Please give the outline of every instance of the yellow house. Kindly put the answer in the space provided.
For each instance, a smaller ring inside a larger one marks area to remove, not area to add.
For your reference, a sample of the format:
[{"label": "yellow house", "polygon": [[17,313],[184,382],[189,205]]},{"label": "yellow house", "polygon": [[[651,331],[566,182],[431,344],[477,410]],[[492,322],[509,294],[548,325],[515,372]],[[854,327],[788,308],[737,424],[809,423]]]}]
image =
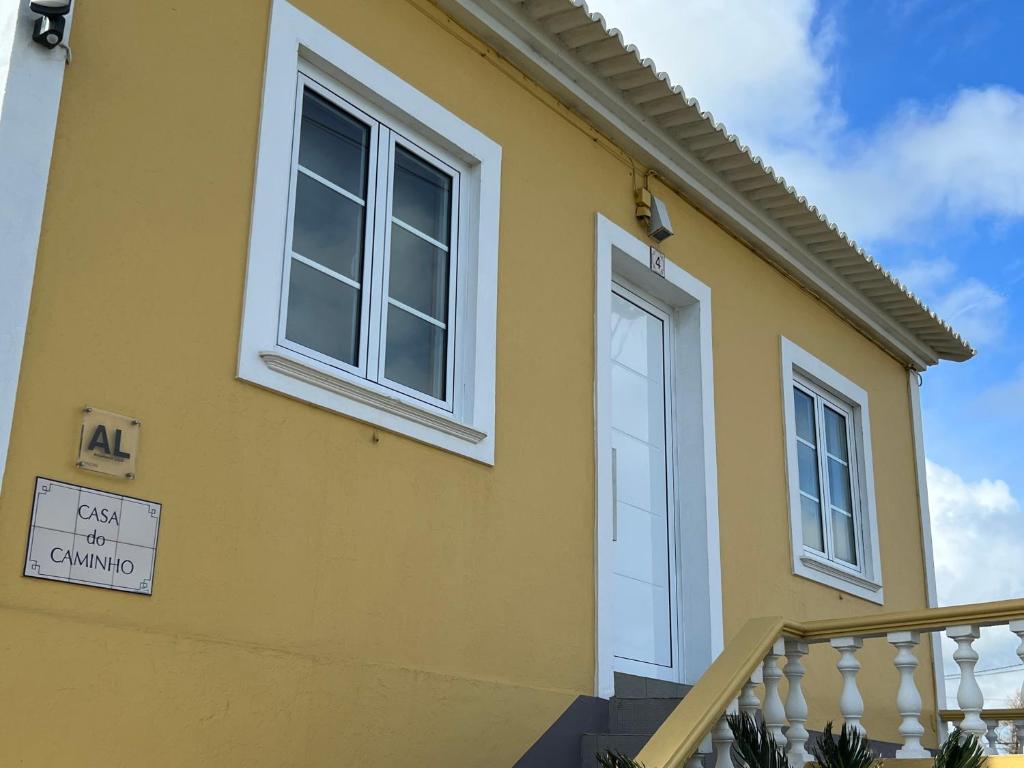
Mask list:
[{"label": "yellow house", "polygon": [[[678,766],[730,740],[719,719],[732,700],[763,715],[802,767],[808,732],[843,718],[909,758],[936,744],[939,722],[931,630],[949,630],[968,660],[978,624],[1007,624],[1024,637],[1022,603],[935,610],[918,396],[919,373],[941,360],[968,360],[971,347],[577,0],[245,0],[154,2],[79,0],[68,14],[58,3],[0,0],[0,592],[2,721],[0,765],[209,766],[581,766],[604,746],[636,753],[650,766]],[[975,732],[982,707],[967,695],[962,715]]]}]

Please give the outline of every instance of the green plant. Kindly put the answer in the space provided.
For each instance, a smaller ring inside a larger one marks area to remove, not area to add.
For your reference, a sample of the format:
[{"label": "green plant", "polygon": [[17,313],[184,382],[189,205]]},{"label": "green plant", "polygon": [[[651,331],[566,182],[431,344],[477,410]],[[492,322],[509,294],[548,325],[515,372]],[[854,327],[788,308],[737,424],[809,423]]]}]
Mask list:
[{"label": "green plant", "polygon": [[812,746],[811,751],[820,768],[878,768],[881,763],[879,756],[870,747],[867,739],[861,731],[846,725],[843,726],[837,742],[832,731],[832,723],[828,722],[820,739]]},{"label": "green plant", "polygon": [[981,768],[985,761],[984,751],[977,738],[972,734],[964,734],[957,726],[940,748],[934,759],[933,768]]},{"label": "green plant", "polygon": [[625,756],[620,753],[607,750],[603,755],[599,753],[596,756],[602,768],[646,768],[643,764],[637,762],[632,759]]},{"label": "green plant", "polygon": [[727,720],[734,737],[733,756],[749,768],[790,768],[785,749],[777,744],[764,722],[757,723],[746,714],[727,715]]}]

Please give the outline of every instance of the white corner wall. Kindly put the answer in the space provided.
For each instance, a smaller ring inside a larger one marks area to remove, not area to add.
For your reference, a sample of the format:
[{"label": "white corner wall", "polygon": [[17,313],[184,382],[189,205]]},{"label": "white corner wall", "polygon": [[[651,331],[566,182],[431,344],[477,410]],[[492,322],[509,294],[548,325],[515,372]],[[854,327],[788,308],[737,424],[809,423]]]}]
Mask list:
[{"label": "white corner wall", "polygon": [[[36,15],[30,11],[28,0],[0,0],[0,492],[2,490],[27,323],[27,319],[65,64],[65,52],[60,47],[50,50],[33,42],[31,35]],[[71,27],[69,14],[65,43],[69,39]]]}]

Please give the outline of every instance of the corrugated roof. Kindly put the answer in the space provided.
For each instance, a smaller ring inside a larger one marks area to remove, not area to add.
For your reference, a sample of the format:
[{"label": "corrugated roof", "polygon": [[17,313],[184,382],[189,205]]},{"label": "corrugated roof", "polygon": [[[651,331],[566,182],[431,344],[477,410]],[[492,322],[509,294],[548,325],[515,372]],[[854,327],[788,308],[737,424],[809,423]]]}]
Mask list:
[{"label": "corrugated roof", "polygon": [[520,8],[558,42],[568,53],[582,63],[694,157],[788,233],[871,302],[875,307],[935,351],[937,358],[961,361],[973,357],[975,349],[904,285],[755,154],[679,86],[674,86],[667,74],[658,70],[652,60],[642,57],[634,45],[626,43],[618,29],[610,28],[602,14],[590,11],[584,0],[505,0],[511,6]]}]

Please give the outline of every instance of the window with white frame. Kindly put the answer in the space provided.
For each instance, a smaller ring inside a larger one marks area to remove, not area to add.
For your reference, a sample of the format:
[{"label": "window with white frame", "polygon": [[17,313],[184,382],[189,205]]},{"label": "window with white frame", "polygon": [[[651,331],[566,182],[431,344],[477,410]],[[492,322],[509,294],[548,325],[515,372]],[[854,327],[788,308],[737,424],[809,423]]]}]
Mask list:
[{"label": "window with white frame", "polygon": [[457,252],[459,171],[403,135],[304,76],[299,81],[289,219],[291,224],[280,318],[280,345],[447,410],[452,410],[453,349],[449,341],[454,336],[456,260],[449,257]]},{"label": "window with white frame", "polygon": [[794,377],[793,393],[795,414],[799,489],[801,508],[803,545],[811,552],[831,562],[859,570],[861,559],[859,506],[851,475],[854,470],[850,428],[851,412],[847,405],[830,396],[802,377]]},{"label": "window with white frame", "polygon": [[497,248],[501,150],[498,145],[283,0],[275,0],[268,45],[238,377],[486,463],[493,463]]},{"label": "window with white frame", "polygon": [[782,347],[788,469],[794,564],[793,572],[881,604],[882,591],[870,448],[870,431],[867,396],[865,391],[785,338]]}]

